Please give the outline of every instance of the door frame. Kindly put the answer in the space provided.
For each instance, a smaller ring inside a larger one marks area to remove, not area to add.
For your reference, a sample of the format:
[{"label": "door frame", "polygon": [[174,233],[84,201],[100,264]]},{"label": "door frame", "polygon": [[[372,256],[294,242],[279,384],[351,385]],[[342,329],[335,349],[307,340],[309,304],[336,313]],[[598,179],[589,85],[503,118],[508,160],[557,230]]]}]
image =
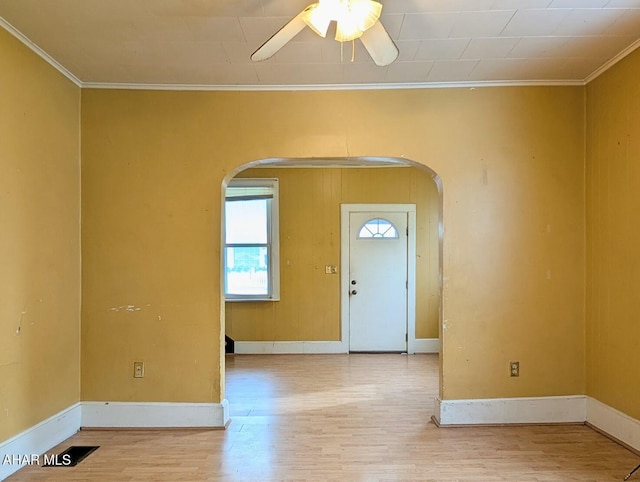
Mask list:
[{"label": "door frame", "polygon": [[415,354],[416,283],[416,204],[341,204],[341,228],[340,233],[341,245],[341,278],[340,282],[341,290],[341,339],[342,345],[349,353],[349,333],[350,321],[349,298],[348,294],[350,287],[349,283],[350,265],[350,254],[349,250],[350,242],[349,220],[351,212],[406,212],[408,216],[407,259],[407,354]]}]

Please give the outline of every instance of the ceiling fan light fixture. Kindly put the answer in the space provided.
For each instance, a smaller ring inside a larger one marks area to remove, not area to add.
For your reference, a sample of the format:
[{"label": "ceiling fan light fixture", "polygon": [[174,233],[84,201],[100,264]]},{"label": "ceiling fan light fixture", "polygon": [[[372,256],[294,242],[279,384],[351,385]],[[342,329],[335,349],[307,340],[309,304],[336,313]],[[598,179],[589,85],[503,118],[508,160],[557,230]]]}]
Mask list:
[{"label": "ceiling fan light fixture", "polygon": [[[399,52],[394,42],[379,20],[382,9],[382,4],[374,0],[320,0],[310,5],[294,17],[250,55],[252,61],[263,61],[272,57],[307,26],[322,37],[326,37],[329,25],[336,21],[336,32],[335,39],[340,42],[352,41],[359,38],[362,44],[377,66],[387,66],[397,59]],[[356,52],[354,43],[352,52]]]},{"label": "ceiling fan light fixture", "polygon": [[337,22],[335,40],[342,42],[349,41],[360,38],[365,31],[373,26],[379,19],[382,9],[382,4],[373,0],[319,0],[319,2],[311,5],[304,11],[303,20],[312,30],[322,37],[325,37],[331,20]]}]

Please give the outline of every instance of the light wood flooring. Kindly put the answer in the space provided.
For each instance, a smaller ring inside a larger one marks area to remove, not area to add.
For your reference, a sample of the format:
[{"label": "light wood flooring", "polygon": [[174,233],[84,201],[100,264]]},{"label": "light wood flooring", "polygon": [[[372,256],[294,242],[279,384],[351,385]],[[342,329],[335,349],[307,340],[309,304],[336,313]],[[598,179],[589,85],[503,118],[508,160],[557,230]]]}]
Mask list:
[{"label": "light wood flooring", "polygon": [[81,431],[51,452],[58,453],[70,445],[101,445],[99,449],[74,468],[27,467],[8,479],[12,482],[27,481],[256,481],[301,480],[380,481],[410,480],[417,481],[620,481],[640,460],[632,453],[584,425],[560,426],[437,428],[430,420],[438,384],[438,359],[432,355],[236,355],[227,357],[227,398],[231,405],[232,421],[227,430]]}]

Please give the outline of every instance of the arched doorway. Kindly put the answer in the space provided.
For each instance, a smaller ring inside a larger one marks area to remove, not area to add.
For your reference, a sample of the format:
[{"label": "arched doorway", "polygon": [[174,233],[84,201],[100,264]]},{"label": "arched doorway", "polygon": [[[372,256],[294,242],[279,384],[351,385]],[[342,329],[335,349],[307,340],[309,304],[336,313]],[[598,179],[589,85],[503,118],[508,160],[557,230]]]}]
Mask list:
[{"label": "arched doorway", "polygon": [[[301,304],[310,312],[324,311],[324,317],[335,321],[325,325],[314,323],[320,329],[312,333],[304,327],[294,326],[287,332],[278,332],[270,317],[291,318],[291,310],[286,307],[286,300],[273,303],[263,303],[262,310],[248,309],[246,303],[227,304],[221,324],[223,335],[228,334],[240,339],[236,344],[239,353],[345,353],[344,345],[340,344],[344,330],[340,308],[340,275],[340,254],[339,227],[327,229],[314,226],[314,218],[323,217],[334,221],[339,220],[340,203],[374,201],[394,202],[407,201],[407,195],[421,196],[427,190],[432,190],[428,215],[422,217],[430,221],[429,226],[418,226],[422,237],[415,262],[425,268],[416,270],[423,278],[418,284],[418,318],[435,320],[431,327],[418,321],[415,327],[417,352],[439,352],[442,320],[442,187],[439,176],[423,164],[400,158],[281,159],[273,158],[250,162],[229,173],[224,181],[222,194],[224,207],[225,190],[231,179],[238,177],[281,177],[280,182],[285,178],[296,184],[295,188],[281,199],[281,203],[296,204],[293,209],[284,208],[300,231],[315,231],[313,237],[285,234],[281,236],[285,253],[281,253],[283,284],[290,282],[296,267],[302,263],[307,273],[314,273],[308,284],[312,286],[304,293],[295,293],[298,311]],[[307,210],[309,198],[326,196],[332,199],[334,207],[317,207]],[[313,187],[293,180],[301,176],[315,179]],[[330,245],[330,249],[312,251],[307,245]],[[383,192],[370,197],[366,194],[376,190]],[[222,227],[223,234],[225,223],[223,212]],[[224,255],[220,263],[224,270]],[[221,293],[223,306],[226,298]],[[424,188],[426,182],[430,183],[428,189]],[[393,192],[401,192],[394,197]]]}]

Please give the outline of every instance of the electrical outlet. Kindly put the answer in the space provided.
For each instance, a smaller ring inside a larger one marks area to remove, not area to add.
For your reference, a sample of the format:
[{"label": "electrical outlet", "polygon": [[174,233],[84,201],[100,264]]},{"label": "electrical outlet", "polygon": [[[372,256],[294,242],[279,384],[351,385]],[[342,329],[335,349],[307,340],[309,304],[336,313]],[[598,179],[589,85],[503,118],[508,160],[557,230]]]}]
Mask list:
[{"label": "electrical outlet", "polygon": [[510,376],[513,377],[519,377],[519,362],[517,361],[511,361],[510,364]]},{"label": "electrical outlet", "polygon": [[143,378],[144,376],[144,362],[139,361],[135,361],[133,365],[134,365],[134,372],[133,374],[134,378]]}]

